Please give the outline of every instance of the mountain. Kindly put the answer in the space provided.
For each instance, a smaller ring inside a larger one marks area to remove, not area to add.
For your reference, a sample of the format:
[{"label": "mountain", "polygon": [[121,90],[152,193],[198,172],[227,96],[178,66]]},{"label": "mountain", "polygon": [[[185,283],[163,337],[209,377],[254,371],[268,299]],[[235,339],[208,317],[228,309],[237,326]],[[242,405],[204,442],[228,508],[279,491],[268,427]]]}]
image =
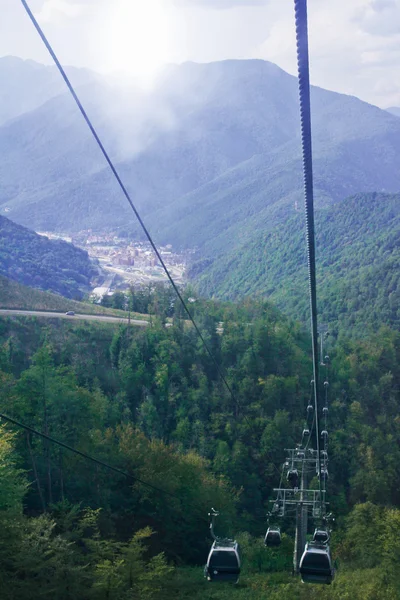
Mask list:
[{"label": "mountain", "polygon": [[[65,85],[60,75],[55,67],[43,65],[31,60],[24,60],[12,56],[0,57],[0,125],[25,113],[34,110],[51,98],[65,92]],[[88,70],[68,67],[67,71],[75,85],[79,86],[94,80],[97,76]]]},{"label": "mountain", "polygon": [[[259,60],[232,61],[207,64],[188,63],[168,68],[151,91],[144,92],[132,87],[115,87],[96,81],[80,88],[83,100],[135,203],[158,242],[172,243],[177,247],[197,247],[207,261],[225,254],[290,216],[296,201],[302,203],[302,181],[297,80],[273,64]],[[138,231],[135,219],[70,97],[65,95],[53,98],[39,108],[0,128],[0,149],[4,158],[0,166],[0,211],[21,223],[38,229],[71,231],[90,227],[97,229],[121,227],[135,236]],[[374,191],[397,192],[400,188],[400,121],[394,116],[355,98],[313,87],[312,96],[316,206],[328,207],[353,193]]]},{"label": "mountain", "polygon": [[19,283],[44,290],[52,291],[70,298],[80,299],[90,288],[90,279],[97,274],[97,269],[91,262],[86,252],[60,240],[51,240],[32,231],[14,223],[8,219],[0,216],[0,274]]},{"label": "mountain", "polygon": [[[383,323],[400,329],[400,194],[371,193],[355,195],[333,205],[316,211],[317,247],[317,275],[319,310],[322,320],[330,324],[330,331],[355,331],[362,334],[378,329]],[[267,232],[255,236],[249,241],[213,261],[202,261],[192,266],[191,275],[197,282],[202,293],[231,299],[246,296],[262,296],[272,300],[288,314],[305,322],[309,321],[309,309],[307,263],[305,239],[305,219],[303,210],[299,210],[283,223]]]},{"label": "mountain", "polygon": [[[178,246],[189,247],[198,246],[205,257],[211,258],[246,239],[252,239],[254,232],[264,230],[284,220],[292,213],[296,203],[303,205],[303,179],[298,132],[296,127],[290,140],[273,151],[257,154],[186,196],[178,199],[153,216],[154,221],[164,225],[159,230],[161,240],[173,240]],[[396,138],[400,132],[400,122],[394,117],[355,98],[312,88],[315,202],[317,207],[328,206],[358,192],[381,191],[397,192],[400,188],[400,171],[396,165],[395,156],[400,158],[400,138]],[[298,108],[294,99],[294,110]]]},{"label": "mountain", "polygon": [[[257,82],[260,67],[264,77],[271,81],[287,77],[277,66],[259,61],[249,62],[230,61],[208,65],[189,64],[169,69],[151,95],[132,89],[112,89],[107,85],[86,86],[81,92],[85,105],[113,158],[119,162],[119,169],[140,208],[148,212],[190,192],[258,153],[287,139],[286,124],[272,126],[272,120],[265,110],[265,123],[260,123],[256,113],[263,104],[263,99],[249,96],[244,84],[247,77]],[[37,229],[69,229],[81,226],[104,227],[124,224],[130,214],[87,128],[70,97],[51,99],[39,109],[0,129],[0,148],[9,159],[0,166],[0,204],[7,208],[14,219],[24,224],[33,223]],[[249,111],[249,101],[255,106]],[[57,203],[57,215],[52,214]],[[29,203],[29,217],[25,209]]]},{"label": "mountain", "polygon": [[387,111],[388,112],[396,116],[400,117],[400,107],[390,107],[386,109]]}]

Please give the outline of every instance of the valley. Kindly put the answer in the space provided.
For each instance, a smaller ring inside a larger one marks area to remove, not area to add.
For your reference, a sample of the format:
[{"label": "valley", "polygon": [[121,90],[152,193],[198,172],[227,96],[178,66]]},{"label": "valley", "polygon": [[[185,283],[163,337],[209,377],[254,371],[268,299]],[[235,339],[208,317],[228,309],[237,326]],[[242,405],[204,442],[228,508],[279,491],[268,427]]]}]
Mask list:
[{"label": "valley", "polygon": [[[104,280],[90,291],[94,300],[99,300],[103,296],[117,290],[127,292],[131,287],[138,289],[156,284],[169,283],[166,273],[159,262],[149,242],[131,241],[125,237],[119,237],[118,232],[96,232],[92,230],[84,230],[73,234],[45,232],[39,234],[52,239],[62,239],[87,252],[89,256],[101,269]],[[186,282],[185,274],[188,262],[195,252],[188,250],[179,253],[173,252],[171,244],[158,248],[162,258],[176,283],[181,286]]]},{"label": "valley", "polygon": [[[257,60],[229,61],[207,64],[185,64],[169,69],[150,91],[104,85],[100,79],[88,80],[81,90],[82,98],[154,240],[178,284],[192,283],[202,294],[231,299],[253,293],[273,299],[292,316],[307,322],[306,308],[293,300],[301,289],[291,275],[304,261],[300,244],[293,244],[288,225],[302,229],[302,184],[296,78],[269,62]],[[103,275],[92,285],[95,295],[167,281],[136,223],[68,95],[52,95],[39,106],[0,126],[0,143],[6,158],[0,166],[0,213],[54,237],[65,236],[96,259]],[[360,204],[367,203],[371,193],[391,196],[400,189],[400,121],[397,116],[353,97],[312,87],[315,201],[319,219],[341,219],[341,209],[354,194],[360,194]],[[384,306],[384,323],[391,324],[398,322],[393,302],[398,285],[390,284],[390,308],[385,293],[368,308]],[[325,318],[336,329],[340,318],[329,307],[324,297],[321,307]],[[322,286],[334,287],[332,266],[321,266]],[[339,271],[342,280],[355,279],[352,257]],[[282,228],[287,232],[291,252],[290,259],[277,268],[277,257],[287,254]],[[386,220],[380,219],[381,236],[389,235],[393,223],[385,209]],[[369,310],[355,317],[356,327],[363,329]],[[343,295],[357,305],[354,285],[351,291],[343,289]],[[342,232],[335,226],[332,248],[337,247]],[[364,265],[362,255],[359,267],[370,273],[370,253]],[[323,233],[317,241],[317,253],[324,254]],[[347,310],[347,301],[341,302],[339,312]],[[391,244],[389,254],[396,252],[396,244]],[[376,298],[373,292],[366,290],[367,297]],[[363,223],[355,223],[356,233]]]},{"label": "valley", "polygon": [[[168,71],[150,93],[138,92],[123,88],[113,89],[97,81],[82,88],[82,100],[107,147],[134,202],[158,245],[172,244],[177,251],[198,247],[204,255],[222,256],[262,231],[280,223],[302,203],[302,183],[296,79],[271,63],[259,60],[227,61],[207,64],[184,64]],[[99,232],[116,227],[128,231],[132,239],[141,239],[141,232],[70,98],[65,94],[50,99],[38,108],[0,127],[0,143],[6,158],[0,166],[0,214],[40,231],[77,233],[84,228]],[[400,120],[396,116],[353,97],[313,87],[312,91],[316,206],[324,208],[355,193],[376,191],[397,192],[400,187]]]}]

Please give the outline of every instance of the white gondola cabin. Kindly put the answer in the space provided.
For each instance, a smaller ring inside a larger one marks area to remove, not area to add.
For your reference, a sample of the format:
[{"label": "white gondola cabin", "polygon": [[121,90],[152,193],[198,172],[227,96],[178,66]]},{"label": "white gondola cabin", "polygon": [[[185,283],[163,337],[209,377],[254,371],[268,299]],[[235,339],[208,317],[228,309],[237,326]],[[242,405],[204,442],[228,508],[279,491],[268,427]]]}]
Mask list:
[{"label": "white gondola cabin", "polygon": [[281,542],[281,533],[279,528],[277,527],[269,527],[266,533],[265,537],[264,542],[267,547],[276,547],[280,546]]},{"label": "white gondola cabin", "polygon": [[305,549],[300,561],[299,569],[303,583],[330,584],[334,577],[334,571],[330,554],[329,546],[324,544],[319,544],[311,542],[306,544]]},{"label": "white gondola cabin", "polygon": [[221,582],[228,582],[237,583],[239,579],[241,564],[239,548],[237,541],[223,540],[219,541],[214,541],[210,551],[205,569],[205,574],[208,581]]}]

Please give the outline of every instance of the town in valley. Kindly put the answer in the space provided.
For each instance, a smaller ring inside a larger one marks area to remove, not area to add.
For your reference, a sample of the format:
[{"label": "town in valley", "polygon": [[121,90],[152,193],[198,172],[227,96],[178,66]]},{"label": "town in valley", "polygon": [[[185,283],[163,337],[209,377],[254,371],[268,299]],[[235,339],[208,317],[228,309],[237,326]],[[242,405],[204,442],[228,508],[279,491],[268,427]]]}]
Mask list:
[{"label": "town in valley", "polygon": [[[51,239],[61,239],[87,251],[90,257],[98,263],[101,271],[100,282],[92,290],[92,297],[99,300],[105,295],[110,294],[117,290],[124,291],[133,288],[139,289],[152,284],[167,282],[168,280],[164,270],[149,242],[129,240],[119,236],[117,232],[95,232],[89,229],[72,234],[68,234],[48,232],[37,232]],[[185,271],[189,257],[194,251],[188,251],[184,254],[173,252],[172,244],[157,247],[163,261],[178,285],[184,283]]]}]

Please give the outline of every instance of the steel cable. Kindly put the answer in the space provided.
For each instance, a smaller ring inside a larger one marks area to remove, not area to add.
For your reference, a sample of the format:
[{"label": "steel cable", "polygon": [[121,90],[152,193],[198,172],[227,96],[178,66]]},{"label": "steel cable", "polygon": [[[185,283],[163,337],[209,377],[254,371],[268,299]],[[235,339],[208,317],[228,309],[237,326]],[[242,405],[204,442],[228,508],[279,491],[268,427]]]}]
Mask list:
[{"label": "steel cable", "polygon": [[317,313],[316,276],[314,209],[312,149],[311,120],[310,83],[309,70],[308,32],[307,15],[307,0],[294,0],[295,8],[296,39],[299,89],[300,113],[304,184],[306,224],[306,235],[310,300],[312,349],[314,392],[315,422],[317,459],[317,466],[319,478],[319,487],[321,502],[321,513],[323,513],[321,470],[320,443],[319,409],[318,396],[319,398],[318,342]]}]

